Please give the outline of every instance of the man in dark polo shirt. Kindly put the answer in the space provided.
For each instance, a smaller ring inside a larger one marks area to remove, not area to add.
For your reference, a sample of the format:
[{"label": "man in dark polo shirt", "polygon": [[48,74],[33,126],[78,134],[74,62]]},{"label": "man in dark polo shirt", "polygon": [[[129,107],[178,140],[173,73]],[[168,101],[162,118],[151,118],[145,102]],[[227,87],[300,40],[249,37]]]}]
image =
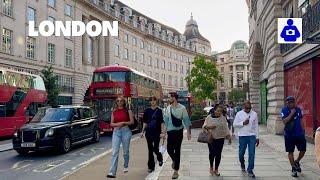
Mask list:
[{"label": "man in dark polo shirt", "polygon": [[[306,150],[306,143],[305,134],[304,123],[302,120],[302,112],[300,108],[296,106],[295,99],[293,96],[288,96],[286,99],[286,106],[283,107],[281,111],[281,115],[284,125],[285,123],[284,134],[286,152],[288,152],[288,158],[290,163],[292,167],[292,170],[291,175],[294,177],[298,177],[298,172],[301,173],[300,160],[304,157]],[[298,157],[295,161],[294,156],[294,152],[296,146],[300,154],[299,155]]]}]

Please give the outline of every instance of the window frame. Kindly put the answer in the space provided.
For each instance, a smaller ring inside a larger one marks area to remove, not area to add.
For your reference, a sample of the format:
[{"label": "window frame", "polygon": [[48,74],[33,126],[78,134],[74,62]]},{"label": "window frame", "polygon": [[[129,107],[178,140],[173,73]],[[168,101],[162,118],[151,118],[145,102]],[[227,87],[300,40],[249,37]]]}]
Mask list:
[{"label": "window frame", "polygon": [[[28,36],[27,35],[26,42],[26,58],[29,59],[33,59],[34,61],[36,53],[36,51],[35,53],[36,47],[36,38]],[[32,44],[30,46],[29,44],[30,40],[34,40]],[[28,54],[33,54],[33,57],[32,57]],[[33,46],[33,50],[32,48]]]},{"label": "window frame", "polygon": [[2,32],[1,47],[1,51],[4,53],[8,54],[12,54],[13,52],[12,42],[13,38],[13,31],[7,28],[2,28]]},{"label": "window frame", "polygon": [[[73,62],[72,64],[73,61],[72,56],[72,52],[73,52],[71,48],[65,48],[65,67],[72,68]],[[68,64],[69,61],[70,64]]]},{"label": "window frame", "polygon": [[48,63],[55,64],[55,44],[52,43],[48,43],[47,54],[47,61]]}]

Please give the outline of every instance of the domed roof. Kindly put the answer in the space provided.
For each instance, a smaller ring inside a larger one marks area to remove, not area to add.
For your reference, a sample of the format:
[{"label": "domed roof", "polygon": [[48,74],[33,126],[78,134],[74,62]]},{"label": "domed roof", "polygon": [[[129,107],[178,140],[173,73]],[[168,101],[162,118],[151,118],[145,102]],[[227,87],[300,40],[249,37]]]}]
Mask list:
[{"label": "domed roof", "polygon": [[198,26],[197,22],[194,20],[192,15],[191,14],[191,19],[187,22],[186,26]]},{"label": "domed roof", "polygon": [[236,41],[232,44],[231,49],[245,49],[245,47],[248,47],[246,42],[242,40],[238,40]]},{"label": "domed roof", "polygon": [[197,38],[203,40],[207,42],[209,42],[209,40],[208,40],[201,35],[199,31],[197,22],[194,20],[192,15],[191,14],[191,18],[187,23],[185,29],[184,35],[185,35],[187,40],[190,39]]}]

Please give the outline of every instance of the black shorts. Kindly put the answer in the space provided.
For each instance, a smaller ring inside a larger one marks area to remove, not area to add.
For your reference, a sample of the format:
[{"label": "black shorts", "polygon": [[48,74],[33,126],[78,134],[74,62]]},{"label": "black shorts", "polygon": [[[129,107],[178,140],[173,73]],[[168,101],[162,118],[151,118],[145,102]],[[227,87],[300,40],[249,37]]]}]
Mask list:
[{"label": "black shorts", "polygon": [[292,152],[290,153],[294,152],[296,146],[299,152],[300,151],[306,151],[306,141],[305,136],[284,136],[285,142],[286,153],[287,152]]}]

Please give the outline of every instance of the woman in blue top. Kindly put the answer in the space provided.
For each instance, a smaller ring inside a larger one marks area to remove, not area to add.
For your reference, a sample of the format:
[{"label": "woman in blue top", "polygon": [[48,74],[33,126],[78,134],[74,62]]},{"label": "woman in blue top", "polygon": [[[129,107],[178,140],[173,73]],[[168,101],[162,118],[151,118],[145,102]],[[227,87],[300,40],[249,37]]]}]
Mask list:
[{"label": "woman in blue top", "polygon": [[178,170],[179,172],[180,162],[180,158],[181,146],[183,138],[183,131],[184,127],[188,130],[187,134],[188,140],[191,140],[191,130],[190,128],[191,122],[186,109],[184,106],[177,102],[178,96],[176,92],[171,92],[169,95],[169,100],[170,104],[164,111],[164,121],[167,128],[168,139],[167,142],[167,151],[173,162],[172,165],[172,169],[174,169],[174,173],[173,174],[172,179],[176,179],[179,177]]}]

